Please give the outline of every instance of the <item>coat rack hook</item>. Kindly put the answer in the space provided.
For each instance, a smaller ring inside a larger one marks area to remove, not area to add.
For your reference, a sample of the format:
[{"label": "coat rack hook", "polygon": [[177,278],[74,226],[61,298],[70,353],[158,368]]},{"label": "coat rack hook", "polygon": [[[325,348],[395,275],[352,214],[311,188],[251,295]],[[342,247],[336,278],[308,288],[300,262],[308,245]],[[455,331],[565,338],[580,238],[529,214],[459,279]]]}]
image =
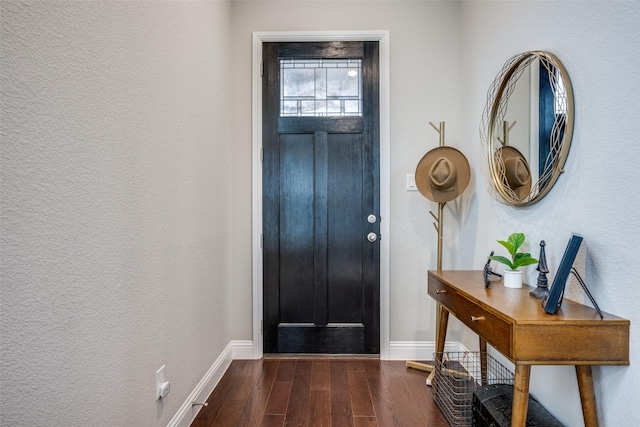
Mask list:
[{"label": "coat rack hook", "polygon": [[504,146],[509,146],[509,134],[510,130],[514,127],[517,122],[515,119],[510,125],[508,121],[504,120],[503,123],[503,136],[504,140],[500,140],[498,137],[498,139],[502,144]]},{"label": "coat rack hook", "polygon": [[446,122],[442,121],[439,123],[439,127],[435,127],[437,126],[432,122],[428,123],[440,134],[439,141],[439,146],[441,147],[445,145],[444,140],[445,142],[445,123]]}]

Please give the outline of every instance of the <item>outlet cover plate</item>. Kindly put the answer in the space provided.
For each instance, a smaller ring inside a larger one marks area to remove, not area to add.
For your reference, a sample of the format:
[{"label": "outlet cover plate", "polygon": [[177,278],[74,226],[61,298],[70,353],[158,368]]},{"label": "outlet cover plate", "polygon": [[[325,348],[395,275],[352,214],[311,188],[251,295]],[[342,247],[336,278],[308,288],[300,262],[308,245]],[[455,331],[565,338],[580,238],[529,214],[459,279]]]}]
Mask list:
[{"label": "outlet cover plate", "polygon": [[406,191],[418,191],[415,180],[415,174],[407,174],[406,177]]}]

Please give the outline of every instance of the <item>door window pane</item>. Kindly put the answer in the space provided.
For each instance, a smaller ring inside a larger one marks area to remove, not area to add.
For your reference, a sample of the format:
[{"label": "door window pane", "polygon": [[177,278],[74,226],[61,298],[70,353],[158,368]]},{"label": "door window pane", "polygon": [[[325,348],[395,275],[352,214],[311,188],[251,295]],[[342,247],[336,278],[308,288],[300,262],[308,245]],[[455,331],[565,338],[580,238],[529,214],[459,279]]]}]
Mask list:
[{"label": "door window pane", "polygon": [[280,59],[281,83],[280,88],[280,113],[281,117],[310,116],[362,116],[362,59]]}]

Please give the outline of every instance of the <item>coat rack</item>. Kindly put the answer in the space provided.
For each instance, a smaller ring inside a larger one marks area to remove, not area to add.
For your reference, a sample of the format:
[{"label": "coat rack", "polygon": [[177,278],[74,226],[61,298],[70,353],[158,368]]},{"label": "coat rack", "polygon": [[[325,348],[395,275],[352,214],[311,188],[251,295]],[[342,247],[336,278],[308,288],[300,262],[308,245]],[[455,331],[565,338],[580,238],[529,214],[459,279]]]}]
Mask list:
[{"label": "coat rack", "polygon": [[[442,255],[443,233],[443,209],[446,202],[438,202],[438,213],[437,217],[431,210],[429,212],[436,222],[433,224],[436,230],[437,234],[437,269],[440,270],[442,269]],[[437,128],[432,121],[428,123],[439,133],[439,147],[443,147],[445,144],[445,122],[442,120]],[[439,315],[438,317],[436,322],[439,323]],[[438,302],[437,306],[441,305]],[[438,314],[440,312],[437,310]]]},{"label": "coat rack", "polygon": [[497,138],[503,146],[508,146],[510,145],[509,140],[509,136],[510,130],[514,127],[517,122],[518,121],[514,121],[510,124],[507,120],[503,121],[503,139]]},{"label": "coat rack", "polygon": [[[433,211],[429,212],[435,220],[434,225],[437,232],[437,269],[442,271],[443,235],[443,213],[446,202],[453,200],[462,194],[469,183],[471,174],[468,161],[462,152],[452,147],[445,146],[445,122],[440,122],[439,127],[430,121],[429,123],[439,134],[439,146],[426,153],[420,161],[416,169],[416,185],[423,196],[430,200],[438,203],[438,209],[437,216]],[[440,339],[444,340],[444,336],[440,336],[441,326],[447,327],[441,323],[446,321],[445,313],[441,304],[436,301],[436,342],[441,344]],[[406,366],[424,371],[431,372],[426,384],[431,385],[435,367],[424,363],[408,361]]]},{"label": "coat rack", "polygon": [[[443,228],[443,210],[446,202],[438,202],[438,212],[437,216],[431,211],[429,211],[430,215],[436,220],[433,224],[437,233],[437,269],[441,271],[442,267]],[[431,385],[434,374],[434,366],[432,365],[414,361],[407,361],[405,366],[430,373],[429,377],[427,379],[427,385]],[[438,128],[433,122],[428,122],[439,134],[439,147],[443,147],[445,144],[445,122],[441,121]],[[436,301],[436,342],[439,339],[438,334],[439,334],[442,308],[442,304]]]}]

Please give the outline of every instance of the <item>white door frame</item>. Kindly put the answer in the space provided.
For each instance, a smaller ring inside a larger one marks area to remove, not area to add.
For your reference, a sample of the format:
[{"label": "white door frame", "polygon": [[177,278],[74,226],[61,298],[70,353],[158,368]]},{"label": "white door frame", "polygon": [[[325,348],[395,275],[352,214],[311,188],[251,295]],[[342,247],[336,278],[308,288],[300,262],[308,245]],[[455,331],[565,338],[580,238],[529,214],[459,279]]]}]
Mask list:
[{"label": "white door frame", "polygon": [[389,54],[389,30],[379,31],[365,31],[289,32],[254,32],[252,36],[252,204],[253,300],[253,358],[258,359],[263,356],[262,322],[263,316],[263,263],[261,242],[262,230],[262,163],[261,159],[262,139],[262,84],[261,79],[262,43],[267,42],[336,41],[379,41],[380,79],[379,95],[380,99],[380,257],[380,358],[386,360],[390,358],[389,323],[389,266],[390,220],[390,137]]}]

